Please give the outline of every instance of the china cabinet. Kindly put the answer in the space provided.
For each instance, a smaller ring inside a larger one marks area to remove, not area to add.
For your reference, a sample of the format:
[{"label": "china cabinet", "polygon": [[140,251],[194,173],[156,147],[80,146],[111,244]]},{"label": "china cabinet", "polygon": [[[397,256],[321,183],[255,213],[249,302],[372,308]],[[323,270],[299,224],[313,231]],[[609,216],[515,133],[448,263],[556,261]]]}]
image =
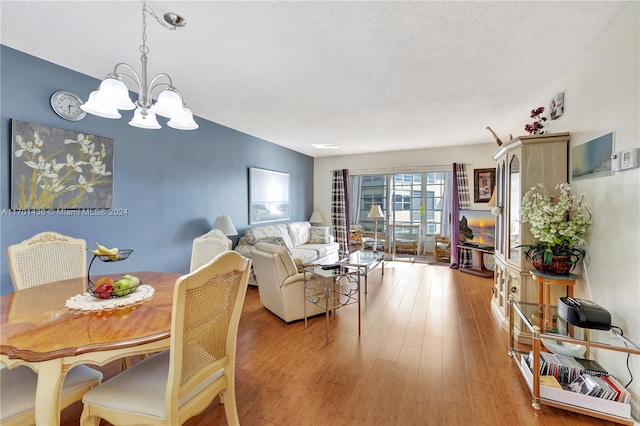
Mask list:
[{"label": "china cabinet", "polygon": [[[506,328],[509,323],[509,296],[516,301],[529,302],[538,302],[538,286],[529,273],[532,267],[522,254],[519,245],[533,243],[534,239],[529,231],[527,223],[521,223],[521,214],[520,209],[522,196],[532,187],[539,183],[546,188],[553,188],[560,183],[567,182],[568,164],[568,146],[570,132],[540,135],[520,136],[502,145],[493,158],[497,163],[496,171],[497,195],[496,204],[500,213],[496,219],[496,230],[494,283],[492,301],[492,308],[498,315]],[[515,325],[516,338],[522,342],[530,342],[531,336],[521,322],[517,321]],[[562,295],[559,288],[554,288],[553,300]]]}]

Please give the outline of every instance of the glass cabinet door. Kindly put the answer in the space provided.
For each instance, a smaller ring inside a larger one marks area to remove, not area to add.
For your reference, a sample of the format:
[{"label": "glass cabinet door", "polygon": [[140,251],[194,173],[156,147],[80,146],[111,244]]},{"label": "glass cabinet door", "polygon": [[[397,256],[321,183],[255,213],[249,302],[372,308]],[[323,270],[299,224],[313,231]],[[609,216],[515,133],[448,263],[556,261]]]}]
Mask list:
[{"label": "glass cabinet door", "polygon": [[507,233],[508,231],[509,250],[508,255],[510,260],[519,261],[520,257],[520,250],[519,246],[521,241],[520,218],[520,201],[521,197],[520,190],[520,162],[518,156],[514,154],[509,163],[509,175],[508,184],[509,182],[508,194],[509,212]]},{"label": "glass cabinet door", "polygon": [[495,252],[504,254],[504,231],[503,218],[505,203],[504,204],[506,178],[505,177],[505,160],[498,161],[497,170],[497,185],[496,189],[497,193],[496,202],[496,207],[503,209],[503,213],[496,215],[496,219]]}]

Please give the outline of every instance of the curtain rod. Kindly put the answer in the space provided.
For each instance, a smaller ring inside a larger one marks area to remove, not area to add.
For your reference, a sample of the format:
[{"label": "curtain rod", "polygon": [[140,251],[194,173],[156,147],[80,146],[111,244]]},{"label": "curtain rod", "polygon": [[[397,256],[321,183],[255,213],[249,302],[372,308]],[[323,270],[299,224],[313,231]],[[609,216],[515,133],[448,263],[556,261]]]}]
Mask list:
[{"label": "curtain rod", "polygon": [[[356,169],[348,169],[350,175],[365,174],[372,174],[379,173],[377,174],[394,173],[407,173],[425,171],[443,171],[442,168],[452,168],[453,163],[448,164],[432,165],[409,166],[386,168],[378,168]],[[472,165],[469,163],[463,163],[464,165],[468,166]]]}]

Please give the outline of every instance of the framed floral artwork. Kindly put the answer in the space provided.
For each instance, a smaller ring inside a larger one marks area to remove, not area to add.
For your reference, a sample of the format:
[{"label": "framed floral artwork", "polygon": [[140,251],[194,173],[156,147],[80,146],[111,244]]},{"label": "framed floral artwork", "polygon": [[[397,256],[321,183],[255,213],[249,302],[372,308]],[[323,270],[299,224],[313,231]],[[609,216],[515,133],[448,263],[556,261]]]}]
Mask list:
[{"label": "framed floral artwork", "polygon": [[109,138],[12,119],[11,124],[11,209],[92,209],[113,207],[113,139]]},{"label": "framed floral artwork", "polygon": [[482,169],[474,169],[474,203],[488,203],[491,197],[493,189],[496,184],[496,168],[486,168]]}]

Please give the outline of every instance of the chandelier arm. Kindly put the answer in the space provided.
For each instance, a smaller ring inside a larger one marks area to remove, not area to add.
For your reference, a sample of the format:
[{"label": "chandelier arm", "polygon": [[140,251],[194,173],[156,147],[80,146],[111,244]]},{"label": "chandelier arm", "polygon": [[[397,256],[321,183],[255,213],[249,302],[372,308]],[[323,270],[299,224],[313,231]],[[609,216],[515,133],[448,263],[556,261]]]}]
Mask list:
[{"label": "chandelier arm", "polygon": [[[137,85],[138,91],[142,91],[142,83],[138,74],[133,67],[126,63],[118,63],[114,68],[113,75],[117,78],[123,76],[127,77],[133,81]],[[124,72],[118,72],[118,68],[122,67],[128,69],[134,76],[128,74]]]}]

